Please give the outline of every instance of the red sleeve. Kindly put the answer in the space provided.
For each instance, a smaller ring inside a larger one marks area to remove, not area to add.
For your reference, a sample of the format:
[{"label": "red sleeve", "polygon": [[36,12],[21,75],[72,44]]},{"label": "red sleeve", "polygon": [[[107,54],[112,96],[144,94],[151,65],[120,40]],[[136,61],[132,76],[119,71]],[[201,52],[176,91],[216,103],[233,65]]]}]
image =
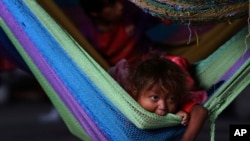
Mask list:
[{"label": "red sleeve", "polygon": [[198,104],[198,103],[192,100],[191,100],[187,102],[182,108],[183,111],[189,113],[190,113],[191,109],[196,105]]}]

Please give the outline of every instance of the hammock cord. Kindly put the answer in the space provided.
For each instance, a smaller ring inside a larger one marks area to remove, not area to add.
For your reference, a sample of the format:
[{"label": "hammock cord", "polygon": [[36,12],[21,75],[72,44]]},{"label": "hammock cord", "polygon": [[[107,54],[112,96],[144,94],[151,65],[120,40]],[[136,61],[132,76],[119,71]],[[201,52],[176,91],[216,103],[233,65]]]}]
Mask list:
[{"label": "hammock cord", "polygon": [[210,131],[210,141],[215,141],[215,120],[213,120],[212,122],[211,120]]},{"label": "hammock cord", "polygon": [[189,32],[189,38],[187,44],[188,46],[190,44],[192,36],[192,32],[190,27],[191,23],[191,21],[189,21],[188,26],[187,25]]},{"label": "hammock cord", "polygon": [[248,33],[245,38],[245,41],[246,51],[248,47],[247,42],[247,40],[250,35],[250,0],[249,0],[249,4],[248,15],[248,20],[247,18],[248,26]]}]

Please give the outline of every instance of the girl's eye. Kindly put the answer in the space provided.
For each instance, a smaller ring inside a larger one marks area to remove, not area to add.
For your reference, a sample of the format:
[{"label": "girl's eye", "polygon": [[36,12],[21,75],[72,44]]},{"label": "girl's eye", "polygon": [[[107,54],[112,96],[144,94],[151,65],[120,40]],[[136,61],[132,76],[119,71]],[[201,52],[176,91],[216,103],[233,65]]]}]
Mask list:
[{"label": "girl's eye", "polygon": [[170,102],[176,102],[176,98],[172,97],[167,100]]},{"label": "girl's eye", "polygon": [[152,96],[150,98],[154,101],[156,101],[160,98],[157,96]]}]

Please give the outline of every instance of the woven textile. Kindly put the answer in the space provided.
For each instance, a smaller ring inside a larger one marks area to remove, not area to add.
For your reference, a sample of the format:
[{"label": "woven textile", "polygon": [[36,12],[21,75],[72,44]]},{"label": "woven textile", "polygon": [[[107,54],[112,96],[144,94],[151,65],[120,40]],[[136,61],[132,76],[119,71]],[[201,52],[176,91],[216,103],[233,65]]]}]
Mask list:
[{"label": "woven textile", "polygon": [[138,6],[146,12],[154,16],[156,16],[163,19],[167,19],[172,21],[173,22],[183,24],[201,24],[215,22],[219,22],[245,16],[248,14],[248,10],[249,4],[248,0],[235,0],[231,1],[225,0],[129,0]]},{"label": "woven textile", "polygon": [[[50,99],[57,109],[70,130],[75,135],[83,140],[114,140],[118,141],[131,140],[142,140],[146,141],[159,140],[169,140],[179,138],[185,129],[180,124],[180,117],[170,114],[163,116],[156,115],[146,111],[142,108],[110,77],[106,71],[89,56],[87,52],[39,6],[36,1],[26,0],[15,0],[17,1],[2,0],[0,3],[0,14],[1,18],[0,23],[2,29],[10,40],[13,46],[9,45],[9,49],[15,47],[46,92]],[[227,82],[211,96],[211,99],[221,96],[218,102],[208,101],[205,106],[210,110],[211,108],[209,119],[213,121],[227,105],[250,83],[248,79],[250,74],[249,48],[245,48],[244,39],[247,29],[245,28],[208,58],[201,62],[197,63],[197,78],[200,78],[201,85],[207,88],[218,81],[223,80]],[[215,63],[222,61],[228,62],[222,66]],[[229,53],[234,51],[234,54]]]}]

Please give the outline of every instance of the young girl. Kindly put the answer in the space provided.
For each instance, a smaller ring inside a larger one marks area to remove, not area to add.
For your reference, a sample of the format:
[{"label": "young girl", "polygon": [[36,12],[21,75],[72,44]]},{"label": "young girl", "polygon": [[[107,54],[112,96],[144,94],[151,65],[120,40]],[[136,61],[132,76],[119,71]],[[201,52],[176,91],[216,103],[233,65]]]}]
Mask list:
[{"label": "young girl", "polygon": [[199,104],[202,104],[206,99],[206,91],[198,91],[194,86],[194,82],[186,69],[188,68],[189,64],[184,58],[171,56],[163,56],[161,57],[155,57],[148,59],[137,66],[135,70],[129,78],[131,71],[130,72],[127,65],[126,60],[122,60],[117,66],[112,68],[109,72],[128,92],[144,109],[150,112],[155,113],[162,116],[168,113],[176,114],[182,117],[182,124],[184,125],[188,124],[187,128],[182,138],[182,141],[190,141],[195,140],[206,118],[207,114],[207,110]]}]

